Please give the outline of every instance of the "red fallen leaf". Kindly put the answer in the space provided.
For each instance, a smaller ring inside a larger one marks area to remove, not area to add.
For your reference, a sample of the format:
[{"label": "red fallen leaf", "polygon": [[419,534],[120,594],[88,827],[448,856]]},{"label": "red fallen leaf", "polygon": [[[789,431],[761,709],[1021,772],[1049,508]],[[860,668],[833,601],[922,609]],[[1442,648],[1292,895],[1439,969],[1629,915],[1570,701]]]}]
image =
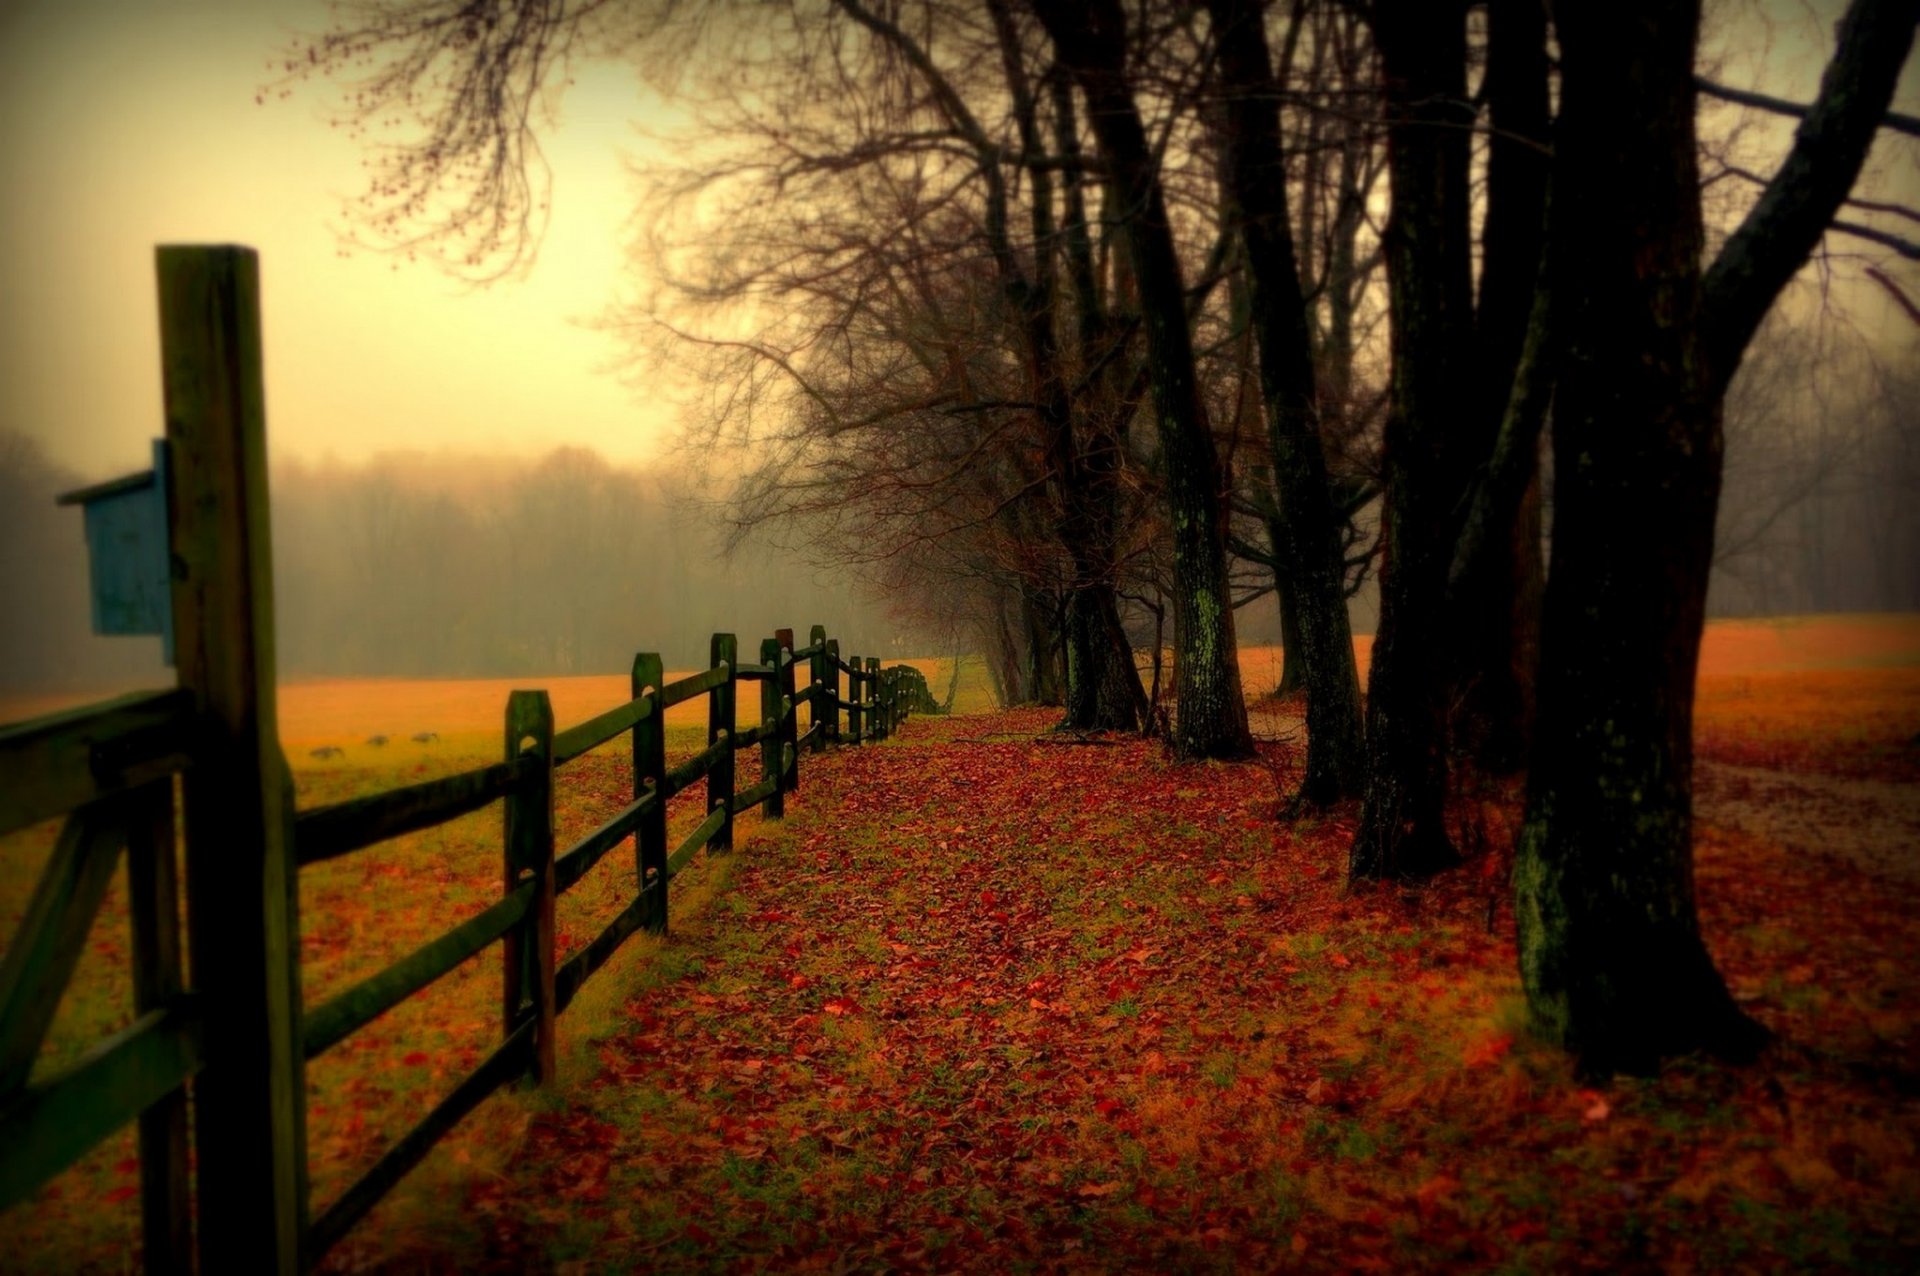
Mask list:
[{"label": "red fallen leaf", "polygon": [[1117,1180],[1099,1184],[1083,1184],[1076,1189],[1076,1194],[1083,1198],[1101,1198],[1109,1196],[1120,1190],[1124,1186],[1121,1181]]},{"label": "red fallen leaf", "polygon": [[1414,1197],[1418,1210],[1423,1213],[1430,1211],[1438,1201],[1451,1195],[1460,1185],[1458,1180],[1444,1173],[1433,1176],[1414,1190]]},{"label": "red fallen leaf", "polygon": [[1513,1042],[1512,1036],[1508,1034],[1498,1034],[1474,1043],[1465,1052],[1463,1061],[1467,1067],[1487,1066],[1499,1060],[1511,1049]]},{"label": "red fallen leaf", "polygon": [[117,1162],[114,1167],[115,1172],[123,1175],[135,1173],[140,1169],[140,1163],[138,1157],[128,1157]]},{"label": "red fallen leaf", "polygon": [[983,890],[979,898],[979,902],[983,907],[992,908],[997,904],[997,896],[993,890]]},{"label": "red fallen leaf", "polygon": [[834,999],[825,1003],[823,1009],[826,1013],[836,1016],[843,1016],[856,1010],[855,1004],[845,999]]},{"label": "red fallen leaf", "polygon": [[139,1186],[135,1184],[124,1184],[110,1190],[104,1194],[103,1199],[109,1203],[117,1203],[127,1201],[139,1193]]},{"label": "red fallen leaf", "polygon": [[789,985],[794,989],[798,990],[806,988],[811,981],[804,974],[794,974],[788,978]]},{"label": "red fallen leaf", "polygon": [[404,1066],[414,1067],[423,1066],[430,1062],[431,1056],[425,1051],[412,1051],[402,1058],[402,1062]]},{"label": "red fallen leaf", "polygon": [[1351,966],[1351,962],[1343,953],[1335,952],[1330,954],[1328,959],[1331,964],[1340,968],[1347,968]]},{"label": "red fallen leaf", "polygon": [[1583,1111],[1583,1121],[1590,1124],[1605,1121],[1611,1115],[1611,1108],[1606,1098],[1597,1091],[1581,1090],[1576,1096],[1579,1101],[1586,1105]]}]

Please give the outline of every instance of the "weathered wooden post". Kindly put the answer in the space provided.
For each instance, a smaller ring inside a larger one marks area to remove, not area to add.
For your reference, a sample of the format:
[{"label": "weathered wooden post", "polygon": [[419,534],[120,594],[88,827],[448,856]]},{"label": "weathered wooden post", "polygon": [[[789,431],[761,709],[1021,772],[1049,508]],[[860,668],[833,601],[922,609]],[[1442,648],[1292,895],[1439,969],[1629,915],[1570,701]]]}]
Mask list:
[{"label": "weathered wooden post", "polygon": [[792,629],[778,629],[775,634],[778,650],[775,684],[778,691],[779,724],[776,733],[779,744],[779,789],[783,792],[797,792],[799,787],[798,734],[798,717],[796,701],[796,667],[794,657],[794,635]]},{"label": "weathered wooden post", "polygon": [[865,715],[863,709],[864,664],[861,657],[855,655],[849,657],[848,699],[849,703],[848,714],[849,742],[855,745],[861,744],[865,736],[863,731]]},{"label": "weathered wooden post", "polygon": [[635,833],[637,888],[644,895],[650,885],[655,894],[643,908],[642,926],[649,931],[664,933],[668,925],[667,819],[664,711],[660,707],[659,693],[665,684],[663,661],[657,653],[638,653],[634,659],[631,676],[631,695],[635,700],[652,693],[654,710],[634,725],[632,732],[634,799],[640,800],[650,788],[657,796],[651,808],[640,818]]},{"label": "weathered wooden post", "polygon": [[809,698],[809,716],[811,735],[811,751],[818,754],[826,749],[831,732],[827,724],[837,718],[837,711],[826,699],[827,670],[829,666],[825,626],[813,625],[810,630],[808,647],[814,652],[809,661],[808,679],[811,691]]},{"label": "weathered wooden post", "polygon": [[184,775],[191,972],[204,1020],[204,1064],[193,1086],[201,1271],[300,1271],[307,1207],[304,1056],[301,1033],[297,868],[293,848],[291,779],[278,742],[273,601],[257,255],[247,247],[165,246],[156,250],[167,449],[171,601],[178,683],[193,696],[198,735],[195,763]]},{"label": "weathered wooden post", "polygon": [[[784,814],[784,797],[782,788],[781,733],[779,726],[781,692],[777,675],[761,679],[761,726],[765,733],[761,741],[761,783],[773,782],[768,796],[762,800],[762,813],[764,818],[782,818]],[[762,665],[775,670],[779,668],[781,649],[778,638],[762,639],[758,660]]]},{"label": "weathered wooden post", "polygon": [[512,691],[506,710],[505,753],[507,762],[522,760],[527,769],[518,787],[506,797],[504,887],[509,894],[531,879],[535,891],[524,919],[505,937],[504,1032],[511,1034],[526,1002],[530,1000],[535,1018],[534,1081],[544,1084],[554,1077],[554,934],[553,715],[546,691]]},{"label": "weathered wooden post", "polygon": [[709,748],[724,738],[730,747],[723,750],[708,772],[707,801],[709,813],[717,809],[724,813],[722,824],[707,844],[709,854],[728,852],[733,846],[734,814],[731,807],[734,790],[735,763],[731,743],[736,725],[737,641],[734,634],[717,633],[712,636],[710,647],[710,668],[726,668],[725,679],[709,692]]},{"label": "weathered wooden post", "polygon": [[880,661],[878,657],[870,656],[865,659],[868,678],[868,702],[873,706],[868,715],[871,720],[871,732],[876,740],[884,740],[887,736],[887,725],[885,716],[884,705],[880,698],[882,691],[880,676]]},{"label": "weathered wooden post", "polygon": [[828,743],[836,746],[841,742],[840,721],[841,679],[839,645],[837,637],[826,640],[825,687],[823,698],[826,714],[825,720]]},{"label": "weathered wooden post", "polygon": [[[168,1005],[184,988],[172,780],[168,778],[145,786],[138,794],[128,828],[127,864],[134,1004],[136,1016]],[[146,1271],[186,1275],[193,1270],[190,1180],[188,1162],[188,1103],[184,1086],[147,1107],[137,1119]]]}]

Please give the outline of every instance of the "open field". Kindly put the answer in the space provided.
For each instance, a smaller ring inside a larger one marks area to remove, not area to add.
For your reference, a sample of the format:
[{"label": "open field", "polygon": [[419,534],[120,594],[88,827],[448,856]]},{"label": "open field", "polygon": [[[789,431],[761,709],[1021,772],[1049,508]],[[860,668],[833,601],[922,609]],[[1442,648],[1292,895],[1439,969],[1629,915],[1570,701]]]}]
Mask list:
[{"label": "open field", "polygon": [[[740,850],[676,880],[674,938],[635,937],[562,1019],[561,1086],[491,1099],[341,1246],[332,1266],[584,1270],[734,1266],[1184,1268],[1901,1268],[1920,1245],[1920,916],[1920,623],[1911,617],[1740,623],[1710,627],[1700,689],[1699,893],[1708,940],[1742,1003],[1780,1037],[1756,1068],[1682,1059],[1659,1076],[1590,1090],[1523,1031],[1504,881],[1515,806],[1498,792],[1459,812],[1486,847],[1466,868],[1422,889],[1349,896],[1340,887],[1351,812],[1285,827],[1274,812],[1298,760],[1287,704],[1262,703],[1259,761],[1176,768],[1141,741],[1081,747],[1044,738],[1043,710],[916,720],[887,745],[807,760],[783,825],[742,821]],[[492,951],[319,1059],[310,1069],[314,1201],[323,1206],[497,1037],[498,957]],[[303,979],[312,1005],[499,896],[499,815],[489,811],[302,873]],[[304,807],[498,756],[499,715],[511,684],[364,682],[285,686],[281,719]],[[124,1270],[138,1239],[130,1134],[107,1144],[0,1222],[0,1270]],[[127,1019],[125,884],[115,884],[40,1068],[56,1067]],[[561,772],[558,837],[564,845],[626,799],[625,757],[615,745]],[[562,955],[625,903],[632,863],[615,851],[560,907]],[[55,831],[46,825],[0,842],[0,933],[10,934]],[[547,682],[563,726],[626,696],[623,676]],[[669,718],[673,758],[699,747],[703,707]],[[1273,652],[1241,653],[1250,695],[1278,677]],[[959,706],[980,705],[985,681],[967,669]],[[947,690],[944,661],[918,661],[938,698]]]}]

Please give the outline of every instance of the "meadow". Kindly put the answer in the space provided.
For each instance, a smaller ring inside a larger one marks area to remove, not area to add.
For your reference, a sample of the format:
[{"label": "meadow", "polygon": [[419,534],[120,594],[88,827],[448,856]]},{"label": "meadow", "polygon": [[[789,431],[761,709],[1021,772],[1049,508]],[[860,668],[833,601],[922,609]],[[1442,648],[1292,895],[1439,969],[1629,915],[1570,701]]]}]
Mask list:
[{"label": "meadow", "polygon": [[[963,666],[954,718],[917,718],[884,745],[806,758],[784,822],[742,817],[737,849],[676,879],[671,937],[634,937],[561,1019],[560,1084],[490,1099],[329,1256],[327,1269],[620,1271],[652,1267],[1057,1268],[1900,1269],[1920,1247],[1920,746],[1920,623],[1911,618],[1816,618],[1710,626],[1698,702],[1698,890],[1709,946],[1743,1006],[1778,1036],[1755,1067],[1678,1059],[1659,1075],[1590,1088],[1524,1030],[1505,881],[1520,810],[1513,786],[1486,786],[1455,806],[1467,866],[1423,886],[1350,893],[1342,885],[1352,810],[1289,825],[1276,816],[1300,762],[1299,703],[1262,696],[1279,675],[1272,649],[1241,652],[1261,753],[1247,763],[1174,766],[1149,742],[1050,737],[1047,710],[994,711],[978,667]],[[499,965],[492,950],[310,1064],[310,1160],[316,1205],[329,1201],[498,1038]],[[499,897],[499,814],[490,810],[301,873],[303,983],[313,1005]],[[365,681],[283,686],[281,726],[303,808],[494,759],[508,683]],[[0,1269],[40,1271],[137,1269],[137,1174],[129,1131],[0,1218]],[[38,1070],[56,1068],[130,1017],[124,882],[115,883]],[[562,772],[556,830],[562,846],[628,799],[627,757],[616,743]],[[633,862],[616,851],[559,904],[560,953],[585,941],[631,897]],[[44,825],[0,842],[0,933],[11,933],[56,830]],[[547,681],[562,726],[626,697],[625,675]],[[670,761],[704,744],[704,707],[668,715]],[[698,819],[692,793],[672,813],[676,836]],[[916,660],[939,697],[951,669]]]}]

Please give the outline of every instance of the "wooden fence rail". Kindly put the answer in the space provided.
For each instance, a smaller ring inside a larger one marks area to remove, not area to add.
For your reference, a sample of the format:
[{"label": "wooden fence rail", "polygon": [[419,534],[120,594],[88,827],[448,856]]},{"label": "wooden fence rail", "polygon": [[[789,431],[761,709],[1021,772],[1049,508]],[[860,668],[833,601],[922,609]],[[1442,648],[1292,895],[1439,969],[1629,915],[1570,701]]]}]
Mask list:
[{"label": "wooden fence rail", "polygon": [[[314,809],[295,812],[289,772],[277,738],[256,258],[249,248],[159,249],[173,623],[180,685],[0,728],[0,835],[62,815],[66,823],[0,966],[0,1210],[14,1205],[129,1121],[138,1120],[146,1267],[156,1272],[301,1271],[315,1262],[481,1101],[516,1078],[554,1079],[556,1018],[629,936],[668,930],[670,885],[698,852],[728,853],[739,812],[780,819],[806,753],[886,739],[910,714],[935,708],[918,671],[849,656],[817,625],[802,649],[785,629],[760,642],[757,664],[741,664],[734,635],[714,634],[708,667],[667,684],[657,653],[634,657],[629,700],[558,731],[545,691],[516,691],[508,698],[501,762]],[[341,1196],[312,1218],[307,1183],[304,1064],[497,943],[503,959],[501,1042]],[[300,999],[297,871],[498,804],[503,808],[501,899],[311,1010]],[[28,1079],[124,847],[128,857],[135,1020],[56,1076]],[[555,850],[554,795],[560,769],[624,735],[630,740],[632,801],[569,846]],[[634,845],[634,895],[596,937],[562,959],[555,951],[554,904],[615,847]],[[707,746],[670,769],[664,752],[667,709],[706,697]],[[669,850],[667,803],[704,782],[704,819]],[[181,934],[175,824],[175,776],[185,796],[186,934]],[[759,682],[758,722],[736,727],[738,685]],[[761,778],[738,789],[735,756],[758,746]],[[196,1167],[190,1184],[187,1148],[191,1090]]]}]

